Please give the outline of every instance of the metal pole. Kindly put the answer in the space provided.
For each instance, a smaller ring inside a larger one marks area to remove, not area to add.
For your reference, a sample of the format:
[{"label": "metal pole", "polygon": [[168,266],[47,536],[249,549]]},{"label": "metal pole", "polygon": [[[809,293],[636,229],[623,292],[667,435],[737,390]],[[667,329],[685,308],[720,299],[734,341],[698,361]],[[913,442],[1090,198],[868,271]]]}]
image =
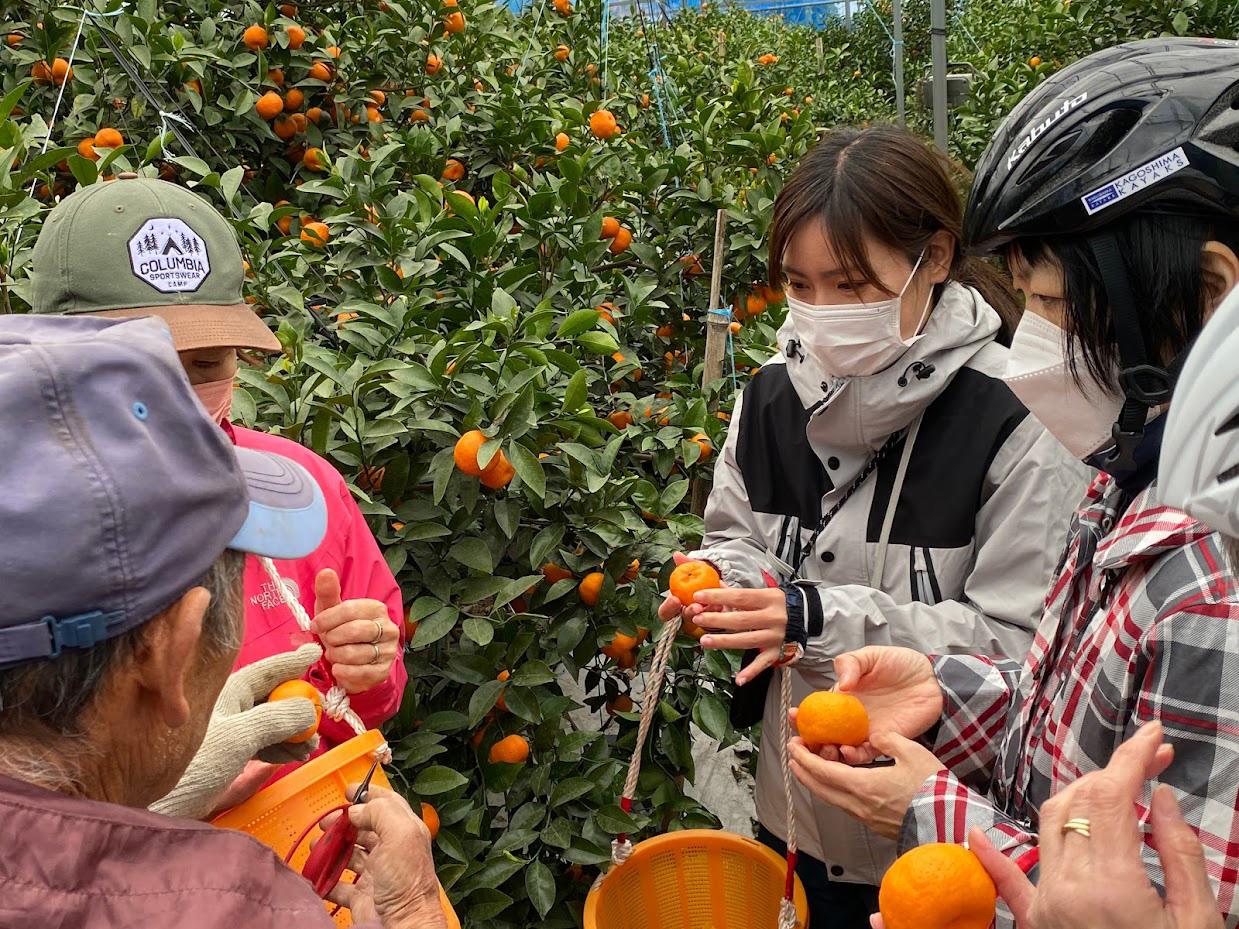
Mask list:
[{"label": "metal pole", "polygon": [[852,0],[844,0],[844,10],[845,28],[849,31],[851,31],[853,26],[852,13]]},{"label": "metal pole", "polygon": [[894,67],[894,77],[896,100],[897,123],[901,126],[906,126],[905,90],[904,83],[904,52],[902,6],[901,0],[892,0],[893,33],[892,52]]},{"label": "metal pole", "polygon": [[946,42],[946,0],[931,0],[932,75],[933,128],[935,145],[945,154],[947,150],[947,94],[946,77],[947,65]]}]

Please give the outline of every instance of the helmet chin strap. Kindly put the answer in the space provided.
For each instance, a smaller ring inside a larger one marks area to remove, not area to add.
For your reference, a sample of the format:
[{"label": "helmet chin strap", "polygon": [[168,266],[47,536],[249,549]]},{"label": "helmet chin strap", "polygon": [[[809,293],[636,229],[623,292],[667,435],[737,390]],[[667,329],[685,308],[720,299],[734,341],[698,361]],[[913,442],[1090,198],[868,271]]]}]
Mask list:
[{"label": "helmet chin strap", "polygon": [[1112,431],[1114,446],[1103,457],[1105,469],[1118,471],[1136,468],[1135,453],[1143,438],[1149,410],[1169,402],[1178,372],[1187,353],[1186,348],[1168,369],[1149,363],[1144,331],[1117,239],[1112,232],[1102,231],[1089,236],[1088,242],[1097,262],[1113,319],[1120,360],[1119,383],[1125,399]]}]

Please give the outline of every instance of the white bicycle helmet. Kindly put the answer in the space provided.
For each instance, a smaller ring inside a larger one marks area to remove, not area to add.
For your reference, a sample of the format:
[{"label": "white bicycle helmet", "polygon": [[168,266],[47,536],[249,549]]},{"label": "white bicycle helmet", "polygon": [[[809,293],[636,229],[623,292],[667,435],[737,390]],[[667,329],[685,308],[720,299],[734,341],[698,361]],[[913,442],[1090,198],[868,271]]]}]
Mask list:
[{"label": "white bicycle helmet", "polygon": [[1161,451],[1158,484],[1160,497],[1164,503],[1177,508],[1224,535],[1239,539],[1239,286],[1225,298],[1199,336],[1181,372],[1170,407]]}]

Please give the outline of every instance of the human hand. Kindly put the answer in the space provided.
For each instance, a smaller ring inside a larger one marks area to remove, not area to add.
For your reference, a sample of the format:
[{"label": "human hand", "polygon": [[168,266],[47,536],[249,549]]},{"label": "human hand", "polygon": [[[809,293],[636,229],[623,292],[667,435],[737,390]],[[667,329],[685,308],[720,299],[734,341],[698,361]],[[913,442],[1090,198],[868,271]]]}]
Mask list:
[{"label": "human hand", "polygon": [[[868,714],[871,733],[894,732],[908,739],[915,739],[930,729],[941,716],[943,705],[942,693],[931,663],[925,655],[912,649],[888,646],[870,646],[837,657],[834,661],[837,691],[854,695],[862,701]],[[871,741],[859,746],[825,746],[818,751],[825,760],[859,765],[872,763],[878,756]]]},{"label": "human hand", "polygon": [[[232,788],[252,758],[275,765],[304,760],[318,747],[318,736],[293,744],[287,740],[313,727],[319,718],[313,702],[302,697],[265,703],[270,692],[283,682],[301,679],[312,665],[323,656],[320,646],[308,643],[293,651],[274,655],[240,669],[230,675],[218,697],[203,742],[173,791],[150,806],[151,810],[165,815],[200,819],[221,808],[224,800],[241,792]],[[240,790],[250,786],[246,781]]]},{"label": "human hand", "polygon": [[843,810],[879,834],[893,839],[898,836],[903,820],[918,790],[927,778],[944,769],[943,764],[924,747],[893,732],[885,732],[871,736],[873,748],[894,760],[894,765],[872,768],[858,767],[827,759],[811,751],[798,736],[789,742],[791,770],[801,783],[822,800]]},{"label": "human hand", "polygon": [[325,568],[315,578],[315,613],[310,630],[323,642],[326,660],[330,665],[335,679],[347,693],[354,694],[368,690],[384,682],[389,677],[392,665],[399,655],[399,629],[392,621],[383,602],[370,599],[357,599],[342,601],[340,581],[335,571]]},{"label": "human hand", "polygon": [[743,686],[777,663],[782,657],[788,621],[786,593],[780,588],[720,588],[696,593],[694,608],[687,608],[686,613],[695,623],[711,631],[700,640],[704,648],[745,650],[756,649],[759,653],[753,661],[737,673],[736,684]]},{"label": "human hand", "polygon": [[[325,832],[340,815],[348,815],[358,831],[358,839],[348,867],[358,875],[354,883],[338,883],[328,899],[350,909],[355,924],[376,919],[387,929],[445,929],[446,923],[439,897],[439,886],[434,869],[429,830],[401,796],[385,788],[371,787],[364,803],[351,806],[348,810],[324,819],[322,827]],[[354,797],[356,790],[354,786],[348,793]]]},{"label": "human hand", "polygon": [[[1042,805],[1040,816],[1040,879],[1035,888],[1015,863],[997,851],[981,831],[973,829],[968,844],[984,865],[1021,929],[1182,929],[1222,929],[1223,923],[1207,874],[1201,842],[1182,816],[1172,789],[1164,784],[1153,792],[1149,817],[1154,843],[1165,874],[1165,899],[1149,880],[1141,854],[1143,841],[1135,807],[1142,796],[1144,781],[1158,777],[1173,760],[1173,747],[1162,743],[1163,731],[1159,722],[1149,722],[1115,751],[1105,769],[1087,774]],[[1090,820],[1090,838],[1062,828],[1065,822],[1078,817]]]}]

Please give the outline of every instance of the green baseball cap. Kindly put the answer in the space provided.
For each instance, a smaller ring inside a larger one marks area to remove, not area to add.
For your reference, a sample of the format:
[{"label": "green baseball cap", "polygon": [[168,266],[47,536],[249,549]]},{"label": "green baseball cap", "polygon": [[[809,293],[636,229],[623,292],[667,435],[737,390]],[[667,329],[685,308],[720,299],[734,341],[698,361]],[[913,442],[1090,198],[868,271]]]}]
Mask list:
[{"label": "green baseball cap", "polygon": [[159,316],[169,325],[177,351],[226,346],[276,352],[282,348],[272,332],[243,299],[244,264],[233,227],[207,201],[185,188],[161,180],[124,173],[115,180],[83,187],[60,202],[48,215],[33,251],[32,300],[34,313],[115,317]]}]

